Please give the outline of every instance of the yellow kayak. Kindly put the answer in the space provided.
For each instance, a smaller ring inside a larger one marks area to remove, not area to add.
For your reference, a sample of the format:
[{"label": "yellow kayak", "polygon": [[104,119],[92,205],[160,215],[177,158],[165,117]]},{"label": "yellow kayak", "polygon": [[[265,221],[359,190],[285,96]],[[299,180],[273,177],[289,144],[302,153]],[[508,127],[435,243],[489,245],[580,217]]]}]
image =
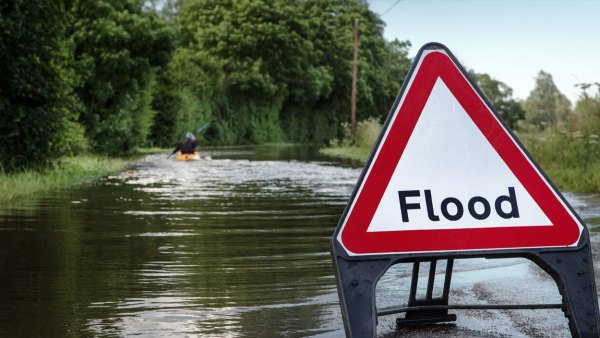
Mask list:
[{"label": "yellow kayak", "polygon": [[196,153],[188,154],[184,154],[178,153],[176,157],[177,160],[182,161],[199,160],[200,158],[200,157],[199,153],[195,152]]}]

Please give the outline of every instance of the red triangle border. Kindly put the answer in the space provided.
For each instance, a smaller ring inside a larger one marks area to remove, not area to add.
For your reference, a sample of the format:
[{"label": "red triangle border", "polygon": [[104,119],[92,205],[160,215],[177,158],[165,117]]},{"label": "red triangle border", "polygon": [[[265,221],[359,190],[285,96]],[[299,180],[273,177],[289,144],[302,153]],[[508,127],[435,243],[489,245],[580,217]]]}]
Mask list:
[{"label": "red triangle border", "polygon": [[[377,146],[379,150],[371,161],[372,165],[364,178],[356,185],[361,187],[354,196],[339,232],[338,240],[350,255],[365,255],[399,253],[512,249],[520,248],[576,246],[583,228],[576,216],[572,214],[556,192],[484,101],[451,58],[442,49],[421,53],[421,62],[413,72],[412,80],[406,88],[404,98],[395,109],[395,117],[388,126],[388,133]],[[366,232],[387,186],[408,142],[435,83],[439,77],[446,85],[485,137],[550,220],[553,225],[484,228]]]}]

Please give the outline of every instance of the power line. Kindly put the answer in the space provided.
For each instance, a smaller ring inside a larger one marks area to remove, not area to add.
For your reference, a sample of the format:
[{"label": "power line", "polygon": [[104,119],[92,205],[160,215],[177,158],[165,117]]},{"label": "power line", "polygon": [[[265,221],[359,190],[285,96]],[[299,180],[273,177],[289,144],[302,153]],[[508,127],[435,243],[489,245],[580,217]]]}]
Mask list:
[{"label": "power line", "polygon": [[382,16],[386,14],[392,10],[401,0],[397,0],[393,5],[384,12],[381,14],[379,15]]}]

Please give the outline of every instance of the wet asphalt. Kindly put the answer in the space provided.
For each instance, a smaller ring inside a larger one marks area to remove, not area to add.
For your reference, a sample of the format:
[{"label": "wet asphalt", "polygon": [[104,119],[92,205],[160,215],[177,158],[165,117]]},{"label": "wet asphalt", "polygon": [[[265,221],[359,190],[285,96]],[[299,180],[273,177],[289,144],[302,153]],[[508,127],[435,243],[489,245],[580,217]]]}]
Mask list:
[{"label": "wet asphalt", "polygon": [[[567,319],[561,309],[544,309],[540,310],[450,310],[449,313],[457,315],[456,322],[403,327],[397,327],[396,318],[402,318],[404,314],[388,315],[379,317],[377,329],[378,337],[386,338],[407,337],[459,337],[463,338],[498,337],[520,337],[553,338],[571,337]],[[449,304],[534,304],[561,303],[561,297],[556,284],[552,278],[532,262],[524,259],[512,268],[510,274],[502,275],[503,267],[493,267],[487,271],[476,272],[484,278],[471,279],[468,274],[475,271],[454,271],[449,300]],[[596,284],[599,290],[600,272],[600,235],[591,235],[591,242]]]}]

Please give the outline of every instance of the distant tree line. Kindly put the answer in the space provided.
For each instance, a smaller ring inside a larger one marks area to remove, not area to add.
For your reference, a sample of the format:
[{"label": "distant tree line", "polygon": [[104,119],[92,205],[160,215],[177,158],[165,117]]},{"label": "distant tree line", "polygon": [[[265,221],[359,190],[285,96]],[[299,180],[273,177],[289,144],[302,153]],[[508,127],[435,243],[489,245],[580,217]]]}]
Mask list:
[{"label": "distant tree line", "polygon": [[36,1],[13,0],[0,2],[0,102],[0,162],[2,171],[8,172],[24,168],[36,168],[46,166],[59,157],[88,150],[110,154],[121,154],[130,151],[134,145],[145,144],[156,113],[152,108],[157,86],[157,72],[168,65],[176,37],[175,29],[155,14],[143,11],[143,2],[134,0],[42,0]]},{"label": "distant tree line", "polygon": [[359,119],[384,115],[393,101],[409,65],[407,42],[387,42],[382,38],[383,23],[364,1],[346,0],[258,0],[252,1],[212,0],[163,1],[124,0],[13,0],[0,3],[0,65],[2,72],[0,87],[0,162],[5,172],[28,167],[44,167],[60,156],[86,151],[115,155],[127,153],[137,146],[171,146],[187,131],[193,131],[210,121],[210,128],[202,135],[204,143],[222,145],[289,141],[324,143],[340,134],[340,125],[348,117],[353,37],[352,21],[356,16],[361,22],[360,40]]},{"label": "distant tree line", "polygon": [[154,105],[157,115],[151,137],[152,142],[161,145],[170,145],[187,130],[193,130],[207,121],[214,121],[203,136],[206,143],[222,145],[273,142],[305,142],[324,143],[341,135],[340,124],[348,120],[353,44],[353,21],[355,17],[360,19],[360,45],[358,95],[358,119],[385,115],[398,91],[410,64],[407,42],[386,42],[383,38],[383,22],[368,7],[365,1],[345,0],[322,1],[318,0],[257,0],[253,1],[215,0],[188,0],[181,2],[167,2],[168,9],[178,8],[173,24],[177,27],[178,35],[177,45],[170,64],[160,75],[159,80],[161,91]]},{"label": "distant tree line", "polygon": [[[200,136],[204,145],[257,144],[271,142],[297,142],[325,144],[343,136],[350,109],[354,17],[360,21],[359,41],[358,120],[383,119],[387,114],[410,66],[408,41],[386,41],[383,37],[383,21],[368,8],[365,0],[56,0],[11,0],[0,3],[0,171],[9,172],[20,169],[45,167],[61,156],[87,152],[115,155],[127,154],[139,146],[171,147],[184,133],[208,124],[208,129]],[[521,103],[513,99],[511,88],[488,75],[470,71],[471,75],[511,128],[591,128],[588,122],[599,117],[599,95],[586,95],[572,110],[568,99],[558,91],[549,74],[541,72],[530,97]]]}]

